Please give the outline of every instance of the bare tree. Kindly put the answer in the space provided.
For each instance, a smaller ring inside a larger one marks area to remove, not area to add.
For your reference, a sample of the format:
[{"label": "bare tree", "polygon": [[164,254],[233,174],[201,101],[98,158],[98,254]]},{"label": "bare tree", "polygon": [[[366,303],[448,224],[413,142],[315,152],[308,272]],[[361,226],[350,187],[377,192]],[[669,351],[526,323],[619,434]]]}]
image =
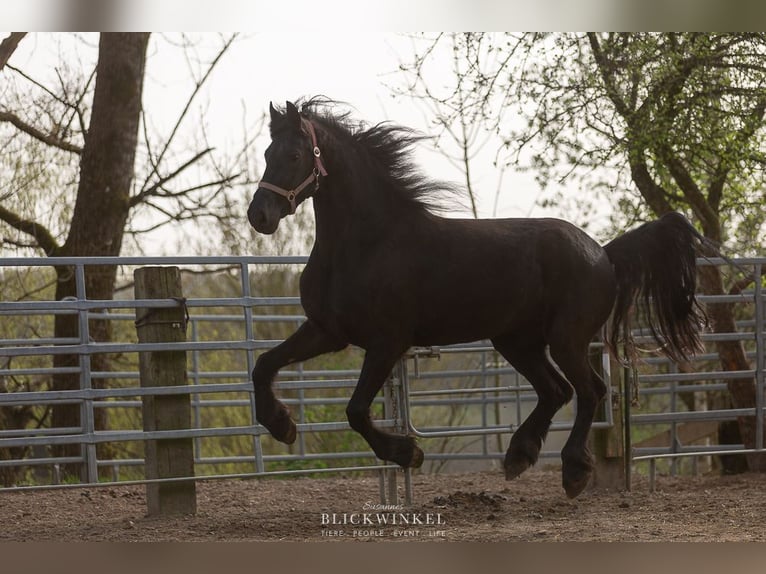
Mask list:
[{"label": "bare tree", "polygon": [[[32,250],[51,256],[119,256],[126,236],[143,230],[131,220],[138,210],[155,227],[203,217],[222,219],[234,217],[222,195],[242,175],[236,161],[214,156],[212,147],[203,141],[184,157],[172,150],[184,121],[188,119],[195,98],[233,42],[234,37],[223,38],[217,54],[202,67],[170,133],[159,139],[153,139],[145,118],[142,100],[149,34],[129,33],[102,33],[97,46],[98,59],[93,71],[69,77],[65,62],[57,71],[57,86],[46,86],[8,61],[24,35],[8,35],[0,49],[4,70],[35,96],[23,96],[23,90],[5,94],[7,102],[0,102],[0,126],[5,125],[9,143],[0,152],[12,158],[15,175],[0,193],[7,199],[0,207],[0,221],[6,228],[3,247]],[[86,269],[85,286],[88,298],[100,300],[112,299],[117,267],[100,266]],[[63,404],[52,410],[52,427],[79,427],[79,408]],[[76,296],[74,275],[69,267],[56,268],[56,299]],[[57,338],[78,337],[78,324],[72,316],[56,315],[54,333]],[[91,339],[101,343],[112,339],[110,322],[94,319],[89,326]],[[78,376],[62,373],[53,377],[51,388],[61,390],[78,388]],[[77,356],[55,355],[54,367],[75,366]],[[203,176],[185,177],[192,167],[198,168],[204,160],[208,163]],[[106,370],[105,357],[94,354],[92,370]],[[77,456],[74,449],[68,447],[57,449],[60,456]],[[135,164],[140,163],[145,175],[137,179]],[[140,162],[136,162],[138,149],[144,152]],[[105,420],[96,421],[103,429]],[[250,137],[243,144],[249,148]],[[71,474],[79,469],[68,468]]]},{"label": "bare tree", "polygon": [[[483,107],[475,105],[475,77],[470,71],[482,63],[472,53],[474,46],[465,36],[441,34],[422,54],[416,54],[414,63],[400,63],[401,70],[405,72],[406,85],[402,88],[393,85],[392,90],[399,95],[416,99],[424,108],[428,118],[438,128],[437,146],[450,163],[462,174],[464,187],[470,201],[471,212],[474,218],[479,217],[478,195],[473,169],[477,156],[492,143],[495,133],[486,126]],[[454,85],[435,85],[431,78],[430,64],[435,50],[441,50],[444,60],[449,62],[451,75],[454,79]],[[497,175],[497,183],[493,214],[497,212],[497,201],[506,167],[496,156],[494,163]]]}]

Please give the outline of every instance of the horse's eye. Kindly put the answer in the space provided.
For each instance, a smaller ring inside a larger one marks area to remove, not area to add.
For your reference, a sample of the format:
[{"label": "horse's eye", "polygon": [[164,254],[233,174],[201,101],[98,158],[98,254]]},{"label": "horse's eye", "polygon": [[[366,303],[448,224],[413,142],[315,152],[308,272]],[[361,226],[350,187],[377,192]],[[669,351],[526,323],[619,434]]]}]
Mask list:
[{"label": "horse's eye", "polygon": [[291,161],[296,162],[300,160],[300,153],[296,152],[293,152],[290,157]]}]

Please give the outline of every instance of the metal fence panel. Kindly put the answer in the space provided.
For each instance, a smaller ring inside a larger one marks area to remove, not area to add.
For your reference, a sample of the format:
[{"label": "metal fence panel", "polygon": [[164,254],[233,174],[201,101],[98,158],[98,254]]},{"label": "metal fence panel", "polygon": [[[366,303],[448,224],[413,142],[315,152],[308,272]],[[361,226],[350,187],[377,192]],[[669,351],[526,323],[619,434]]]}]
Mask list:
[{"label": "metal fence panel", "polygon": [[[119,457],[101,457],[98,445],[139,443],[150,438],[191,435],[195,442],[195,462],[203,478],[389,469],[366,448],[340,449],[330,438],[349,428],[342,411],[356,381],[360,362],[315,368],[300,364],[285,368],[274,386],[292,408],[300,432],[294,450],[275,449],[266,431],[255,420],[255,407],[249,375],[254,366],[254,353],[276,346],[281,339],[267,336],[278,328],[295,328],[304,318],[297,294],[260,293],[257,287],[263,269],[282,268],[301,269],[306,257],[122,257],[118,258],[22,258],[1,260],[0,271],[10,281],[13,269],[36,270],[66,265],[74,268],[79,292],[74,300],[58,301],[44,298],[0,301],[0,321],[18,326],[25,321],[51,321],[57,313],[77,314],[80,331],[77,338],[58,339],[52,334],[9,329],[0,343],[0,380],[10,392],[0,393],[0,408],[31,406],[40,411],[64,404],[81,405],[81,426],[74,428],[9,428],[0,430],[0,450],[22,449],[23,458],[0,459],[0,468],[30,468],[36,486],[55,486],[61,465],[80,464],[86,469],[84,483],[140,482],[141,448],[128,449]],[[401,363],[375,403],[380,426],[414,434],[425,442],[426,462],[433,469],[479,461],[497,465],[503,458],[509,433],[519,425],[537,400],[531,387],[485,341],[472,344],[412,350]],[[708,455],[714,450],[738,451],[743,448],[682,444],[678,430],[685,422],[713,422],[754,415],[758,430],[757,450],[763,449],[765,320],[762,270],[765,259],[740,259],[736,264],[753,270],[754,290],[734,295],[701,298],[708,302],[752,306],[752,317],[743,318],[736,333],[705,334],[704,341],[740,341],[747,346],[752,369],[738,372],[704,371],[681,374],[665,359],[650,357],[642,367],[636,397],[639,402],[662,404],[657,412],[633,411],[629,420],[634,433],[646,428],[669,428],[671,439],[669,445],[633,449],[629,454],[635,461]],[[227,268],[238,293],[229,297],[191,296],[185,302],[191,316],[187,343],[140,345],[131,336],[136,309],[178,304],[171,300],[90,300],[84,290],[86,265],[118,265],[120,269],[149,265],[176,265],[196,269]],[[179,393],[190,394],[193,428],[187,431],[145,433],[137,428],[96,428],[97,410],[139,414],[142,396]],[[140,389],[137,368],[120,368],[140,351],[172,349],[187,351],[189,386]],[[683,393],[702,394],[724,390],[726,379],[747,378],[755,381],[758,402],[753,410],[719,409],[690,411],[683,406]],[[574,417],[571,405],[555,418],[542,458],[555,459]],[[109,320],[123,336],[109,342],[94,342],[89,335],[89,321]],[[226,456],[207,452],[208,439],[226,440],[239,437],[249,446],[229,450]],[[78,375],[80,383],[78,390],[50,390],[51,377],[62,374]],[[92,370],[91,358],[99,353],[119,357],[122,364],[106,372]],[[246,412],[241,420],[206,428],[209,413]],[[52,445],[81,444],[79,457],[53,457]],[[76,354],[77,366],[53,368],[52,355]],[[204,365],[211,354],[231,358],[231,366],[210,370]],[[324,438],[329,450],[317,452],[306,442],[311,433]],[[231,338],[209,334],[224,324],[231,325]],[[608,390],[620,398],[619,373],[615,372]],[[595,428],[610,428],[611,418],[595,422]],[[700,264],[728,265],[725,261],[700,260]],[[604,354],[604,370],[610,378],[610,362]],[[319,411],[335,420],[315,420]],[[715,353],[706,353],[699,360],[715,360]],[[11,382],[24,383],[16,390]]]}]

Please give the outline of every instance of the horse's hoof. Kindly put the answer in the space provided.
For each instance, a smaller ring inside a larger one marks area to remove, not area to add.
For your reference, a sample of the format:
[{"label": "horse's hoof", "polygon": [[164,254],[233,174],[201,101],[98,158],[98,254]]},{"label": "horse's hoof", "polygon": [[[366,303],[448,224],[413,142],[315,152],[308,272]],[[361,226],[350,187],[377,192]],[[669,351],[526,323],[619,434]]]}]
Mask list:
[{"label": "horse's hoof", "polygon": [[297,436],[297,428],[294,422],[291,418],[288,411],[285,409],[279,413],[279,414],[271,424],[267,427],[274,438],[279,441],[289,445],[295,443]]},{"label": "horse's hoof", "polygon": [[[512,480],[519,476],[529,468],[535,464],[539,450],[534,451],[532,447],[519,440],[516,444],[513,441],[507,452],[504,461],[505,476],[507,480]],[[524,448],[526,446],[529,448]]]},{"label": "horse's hoof", "polygon": [[297,437],[297,428],[294,422],[290,419],[290,425],[286,435],[282,440],[285,444],[291,445],[296,441]]},{"label": "horse's hoof", "polygon": [[587,487],[593,472],[593,460],[592,456],[587,450],[579,456],[567,456],[562,452],[562,484],[567,496],[571,499],[575,498]]},{"label": "horse's hoof", "polygon": [[592,472],[590,471],[586,471],[579,474],[579,476],[572,478],[568,477],[564,477],[563,482],[563,487],[568,498],[573,499],[577,497],[587,486],[590,480]]},{"label": "horse's hoof", "polygon": [[514,460],[510,461],[507,458],[504,465],[505,473],[505,477],[507,481],[513,480],[519,476],[531,466],[528,461],[521,459]]},{"label": "horse's hoof", "polygon": [[408,466],[410,468],[420,468],[424,461],[424,454],[422,450],[418,447],[414,445],[412,457]]}]

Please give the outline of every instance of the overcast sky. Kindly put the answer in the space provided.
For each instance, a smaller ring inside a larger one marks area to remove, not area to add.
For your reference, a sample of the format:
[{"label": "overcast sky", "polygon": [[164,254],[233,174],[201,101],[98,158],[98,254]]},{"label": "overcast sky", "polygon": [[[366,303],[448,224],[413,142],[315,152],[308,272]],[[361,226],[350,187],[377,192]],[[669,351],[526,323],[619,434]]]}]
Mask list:
[{"label": "overcast sky", "polygon": [[[251,119],[267,111],[270,102],[283,107],[286,100],[322,95],[349,104],[355,118],[371,124],[386,120],[417,129],[426,135],[435,136],[437,132],[431,116],[421,105],[407,97],[395,97],[391,87],[403,85],[403,78],[397,70],[401,62],[412,59],[414,47],[411,35],[393,32],[320,32],[306,34],[286,35],[283,30],[243,34],[221,63],[212,80],[205,120],[216,137],[225,138],[236,135],[241,125],[243,105]],[[186,70],[179,64],[178,53],[158,51],[149,59],[149,79],[145,88],[145,105],[156,110],[175,88],[184,89]],[[503,179],[503,188],[497,216],[514,217],[544,214],[543,210],[533,207],[539,191],[530,174],[507,172]],[[479,200],[479,214],[485,218],[493,215],[498,173],[492,164],[495,150],[488,147],[484,154],[475,160],[472,166]],[[426,142],[420,146],[417,157],[425,172],[433,178],[461,183],[461,174]],[[435,80],[450,84],[450,62],[445,58],[443,64],[444,76]],[[267,144],[265,138],[259,147],[258,156]]]}]

